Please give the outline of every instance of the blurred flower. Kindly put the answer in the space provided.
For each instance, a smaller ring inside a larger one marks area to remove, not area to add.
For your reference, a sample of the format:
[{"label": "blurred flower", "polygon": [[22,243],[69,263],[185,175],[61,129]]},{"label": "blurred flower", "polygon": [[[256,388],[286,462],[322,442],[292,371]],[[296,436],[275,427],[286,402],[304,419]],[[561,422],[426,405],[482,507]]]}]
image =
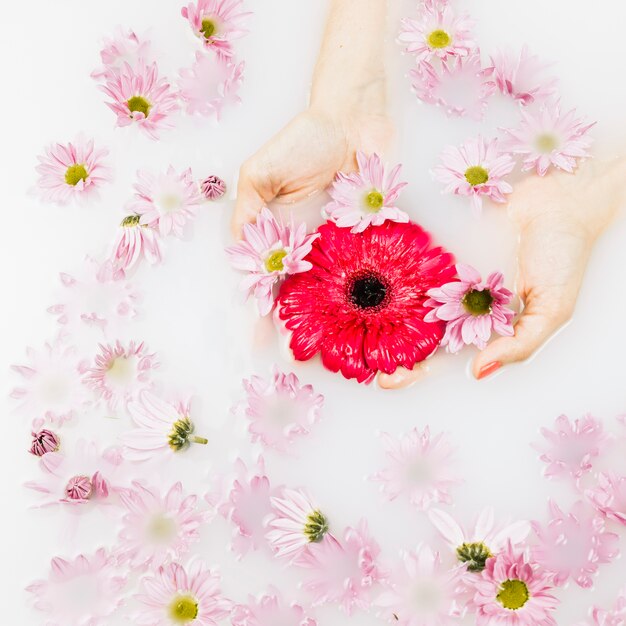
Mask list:
[{"label": "blurred flower", "polygon": [[133,69],[138,69],[142,63],[146,65],[154,62],[150,41],[139,37],[130,29],[125,29],[118,25],[113,37],[104,38],[103,44],[100,55],[103,65],[90,75],[96,80],[102,80],[118,73],[126,63]]},{"label": "blurred flower", "polygon": [[579,626],[626,626],[626,587],[624,587],[619,594],[612,608],[607,610],[597,606],[593,606],[590,612],[590,619]]},{"label": "blurred flower", "polygon": [[248,597],[248,603],[244,605],[239,604],[234,607],[231,616],[232,626],[317,626],[317,622],[306,615],[305,610],[298,604],[285,605],[279,591],[270,587],[267,593],[257,599],[252,596]]},{"label": "blurred flower", "polygon": [[626,476],[617,475],[611,472],[601,472],[598,477],[596,486],[586,491],[585,494],[594,507],[609,519],[620,523],[626,526]]}]

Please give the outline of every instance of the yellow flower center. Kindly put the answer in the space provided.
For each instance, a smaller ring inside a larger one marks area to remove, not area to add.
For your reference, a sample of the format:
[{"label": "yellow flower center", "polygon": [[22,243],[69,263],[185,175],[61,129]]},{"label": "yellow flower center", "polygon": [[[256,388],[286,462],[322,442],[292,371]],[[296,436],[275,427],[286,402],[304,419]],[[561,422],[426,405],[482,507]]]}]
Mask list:
[{"label": "yellow flower center", "polygon": [[475,186],[486,183],[489,179],[489,174],[487,170],[481,166],[472,166],[467,169],[465,173],[465,177],[467,181],[470,185]]},{"label": "yellow flower center", "polygon": [[162,514],[158,514],[153,517],[148,526],[147,531],[149,536],[154,543],[168,543],[172,538],[176,536],[176,524],[172,519]]},{"label": "yellow flower center", "polygon": [[200,31],[207,41],[213,36],[216,31],[216,26],[214,21],[209,18],[203,18]]},{"label": "yellow flower center", "polygon": [[550,153],[558,146],[557,138],[553,135],[549,133],[545,133],[540,135],[536,138],[536,146],[539,151],[543,153]]},{"label": "yellow flower center", "polygon": [[449,46],[452,40],[450,36],[446,31],[438,29],[431,32],[427,38],[428,44],[431,48],[441,49]]},{"label": "yellow flower center", "polygon": [[283,248],[274,252],[269,255],[265,260],[265,267],[268,272],[273,272],[282,271],[284,268],[283,260],[287,253]]},{"label": "yellow flower center", "polygon": [[144,97],[140,96],[133,96],[127,101],[127,105],[131,113],[138,112],[143,113],[145,117],[148,117],[150,110],[152,105]]},{"label": "yellow flower center", "polygon": [[134,214],[136,215],[131,215],[124,217],[120,225],[123,227],[129,228],[137,226],[140,222],[141,216]]},{"label": "yellow flower center", "polygon": [[365,200],[365,204],[368,211],[374,212],[378,212],[382,207],[384,203],[384,196],[380,192],[376,190],[372,190],[366,195]]},{"label": "yellow flower center", "polygon": [[188,416],[177,420],[172,424],[172,428],[168,435],[168,444],[171,449],[176,452],[188,448],[192,442],[204,445],[208,444],[208,439],[194,435],[195,426]]},{"label": "yellow flower center", "polygon": [[315,543],[321,541],[329,529],[328,521],[325,515],[318,510],[315,510],[308,515],[304,529],[304,533],[310,543]]},{"label": "yellow flower center", "polygon": [[75,164],[68,167],[65,174],[65,181],[68,185],[75,186],[81,181],[85,181],[89,175],[86,168],[83,164]]},{"label": "yellow flower center", "polygon": [[529,593],[527,585],[522,581],[518,579],[510,579],[503,582],[497,595],[497,600],[501,603],[503,607],[512,610],[517,610],[525,605],[529,598]]},{"label": "yellow flower center", "polygon": [[467,292],[462,299],[462,304],[467,312],[474,316],[478,316],[487,314],[491,312],[491,306],[493,302],[493,297],[488,289],[480,290],[474,289]]},{"label": "yellow flower center", "polygon": [[462,562],[466,564],[468,571],[475,572],[480,572],[485,568],[486,560],[493,556],[488,547],[483,542],[474,542],[472,543],[464,543],[459,546],[456,551],[458,559]]},{"label": "yellow flower center", "polygon": [[187,595],[176,596],[170,605],[169,612],[170,617],[175,623],[182,624],[186,624],[194,620],[198,614],[198,604],[193,596]]}]

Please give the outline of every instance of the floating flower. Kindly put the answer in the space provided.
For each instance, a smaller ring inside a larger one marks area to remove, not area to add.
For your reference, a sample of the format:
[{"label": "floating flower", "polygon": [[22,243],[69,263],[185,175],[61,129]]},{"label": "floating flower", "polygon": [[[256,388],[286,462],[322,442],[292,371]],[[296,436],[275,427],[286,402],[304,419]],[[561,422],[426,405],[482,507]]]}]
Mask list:
[{"label": "floating flower", "polygon": [[270,530],[267,534],[267,538],[278,557],[297,557],[308,544],[322,541],[329,531],[329,524],[328,519],[303,491],[284,488],[280,496],[272,497],[271,502],[273,510],[273,517],[269,520],[267,525]]},{"label": "floating flower", "polygon": [[470,197],[473,209],[476,214],[481,213],[483,201],[482,197],[486,197],[495,202],[502,203],[506,202],[505,194],[511,193],[513,189],[503,178],[514,170],[515,163],[509,154],[501,152],[496,140],[487,141],[480,137],[469,140],[459,147],[449,146],[444,149],[440,156],[441,165],[434,168],[432,172],[434,179],[445,184],[444,193]]},{"label": "floating flower", "polygon": [[226,184],[222,179],[215,175],[210,175],[201,182],[201,189],[202,193],[207,200],[216,200],[222,197],[226,191]]},{"label": "floating flower", "polygon": [[351,232],[356,233],[361,232],[371,225],[379,225],[388,220],[405,223],[409,220],[408,215],[394,205],[400,191],[407,183],[398,181],[401,165],[397,165],[386,176],[384,167],[378,154],[368,156],[359,150],[356,155],[359,172],[347,174],[339,172],[329,191],[332,201],[323,208],[323,212],[340,227],[351,227]]},{"label": "floating flower", "polygon": [[59,143],[53,144],[46,148],[44,156],[38,156],[39,163],[35,170],[39,173],[38,185],[41,196],[44,200],[64,205],[73,200],[80,201],[92,196],[102,184],[111,180],[110,170],[105,164],[105,158],[109,153],[107,149],[97,148],[93,139],[89,140],[79,137],[72,143],[65,145]]},{"label": "floating flower", "polygon": [[173,167],[169,166],[166,173],[157,175],[141,171],[137,173],[138,182],[134,185],[135,193],[135,198],[130,204],[129,209],[132,213],[140,216],[140,224],[157,230],[162,237],[172,234],[182,239],[184,226],[195,217],[195,213],[201,202],[201,198],[198,186],[194,180],[191,169],[188,168],[178,175]]},{"label": "floating flower", "polygon": [[442,62],[437,69],[428,61],[419,61],[415,68],[409,71],[409,76],[414,92],[419,99],[429,104],[440,106],[449,117],[469,117],[476,120],[482,120],[487,105],[487,101],[493,94],[496,86],[490,78],[490,72],[482,67],[479,53],[463,57],[456,56]]},{"label": "floating flower", "polygon": [[205,116],[215,115],[219,121],[224,105],[236,104],[241,101],[238,94],[243,81],[244,62],[234,64],[229,58],[219,57],[215,58],[197,51],[194,64],[189,68],[181,68],[179,81],[180,95],[188,114],[197,114]]},{"label": "floating flower", "polygon": [[424,6],[419,20],[404,18],[401,22],[401,29],[398,38],[399,42],[406,45],[406,51],[415,54],[418,60],[428,60],[435,56],[444,59],[451,56],[465,57],[476,49],[476,44],[472,37],[471,30],[474,24],[467,14],[456,15],[453,8],[448,4]]},{"label": "floating flower", "polygon": [[591,157],[589,150],[592,140],[588,132],[596,123],[589,123],[577,117],[575,108],[563,114],[559,102],[543,103],[536,111],[530,111],[525,109],[521,111],[522,121],[517,129],[504,129],[505,137],[502,147],[514,154],[523,155],[522,171],[535,170],[541,176],[545,176],[551,165],[570,173],[575,170],[579,159]]},{"label": "floating flower", "polygon": [[121,127],[136,124],[153,139],[157,139],[159,130],[169,126],[165,119],[179,108],[177,101],[177,95],[171,91],[169,83],[163,78],[159,78],[157,64],[146,65],[141,63],[138,68],[133,68],[126,62],[120,71],[106,77],[106,82],[101,87],[105,94],[111,98],[112,102],[106,103],[117,116],[117,125]]},{"label": "floating flower", "polygon": [[99,549],[92,555],[82,554],[71,560],[59,557],[52,558],[50,574],[47,579],[35,581],[27,587],[27,591],[33,594],[35,608],[46,613],[46,626],[105,626],[111,621],[107,619],[123,601],[122,593],[126,584],[126,579],[116,571],[113,558],[103,549]]},{"label": "floating flower", "polygon": [[51,452],[58,452],[60,445],[60,437],[55,433],[47,429],[40,429],[31,433],[32,439],[30,450],[30,453],[39,457]]},{"label": "floating flower", "polygon": [[555,94],[557,89],[557,80],[553,77],[545,77],[544,71],[549,66],[541,61],[538,56],[532,55],[526,45],[524,45],[519,56],[509,52],[499,51],[490,57],[492,65],[491,71],[497,87],[502,94],[508,95],[526,105],[543,100]]},{"label": "floating flower", "polygon": [[506,550],[487,560],[485,568],[479,577],[468,579],[476,592],[471,603],[476,612],[476,626],[557,626],[551,614],[557,607],[559,601],[550,593],[553,587],[551,576],[530,560],[525,552],[515,552],[510,544]]},{"label": "floating flower", "polygon": [[163,497],[157,489],[151,488],[138,481],[133,481],[132,488],[120,491],[120,499],[125,511],[123,519],[123,527],[119,535],[119,548],[117,554],[119,564],[128,563],[133,569],[138,568],[157,567],[178,559],[189,550],[190,545],[199,540],[199,528],[209,519],[209,513],[198,509],[198,497],[194,495],[185,496],[180,482],[175,483]]},{"label": "floating flower", "polygon": [[298,436],[307,435],[312,427],[319,419],[324,400],[323,396],[316,393],[311,385],[301,385],[297,376],[293,373],[285,374],[275,368],[272,378],[268,381],[258,376],[253,376],[248,380],[244,379],[243,384],[247,394],[247,400],[238,407],[250,421],[248,429],[253,442],[259,442],[267,448],[273,448],[282,453],[287,453]]},{"label": "floating flower", "polygon": [[135,461],[145,461],[157,454],[185,451],[193,443],[205,445],[209,442],[206,438],[195,435],[195,423],[190,419],[191,408],[189,402],[181,402],[174,404],[163,400],[147,390],[143,390],[138,395],[138,399],[128,403],[127,409],[137,428],[126,433],[121,437],[124,448],[124,458]]},{"label": "floating flower", "polygon": [[310,543],[297,560],[296,564],[311,571],[310,576],[302,586],[314,596],[313,606],[328,603],[337,603],[350,616],[355,609],[369,610],[371,602],[371,595],[373,587],[384,579],[385,575],[377,564],[380,548],[374,539],[370,537],[366,522],[362,520],[356,528],[346,528],[342,541],[329,536],[317,543]]},{"label": "floating flower", "polygon": [[241,28],[241,22],[252,13],[241,11],[243,0],[198,0],[194,3],[191,3],[181,9],[181,15],[187,19],[193,31],[202,41],[205,47],[214,49],[219,55],[227,57],[232,56],[232,41],[248,33]]},{"label": "floating flower", "polygon": [[448,503],[452,501],[449,491],[450,487],[460,482],[452,467],[451,460],[454,452],[442,432],[431,438],[430,430],[427,425],[421,433],[416,427],[397,440],[386,433],[381,433],[388,463],[386,467],[372,476],[372,480],[382,483],[381,490],[391,502],[399,496],[406,496],[411,504],[422,510],[429,508],[433,503]]},{"label": "floating flower", "polygon": [[136,35],[132,30],[118,27],[113,37],[104,39],[104,45],[100,52],[100,56],[103,66],[92,73],[91,77],[99,81],[117,73],[127,64],[134,69],[138,69],[142,64],[151,64],[154,60],[150,42]]},{"label": "floating flower", "polygon": [[626,476],[617,475],[611,472],[601,472],[598,477],[596,486],[586,491],[585,494],[594,507],[609,519],[620,523],[626,526]]},{"label": "floating flower", "polygon": [[40,416],[51,422],[60,424],[78,415],[89,404],[89,397],[80,381],[87,365],[80,360],[75,349],[66,345],[63,339],[58,339],[51,343],[46,343],[42,349],[37,351],[29,347],[25,350],[29,361],[29,365],[13,365],[12,369],[23,379],[20,385],[11,391],[11,397],[19,401],[18,412],[30,416]]},{"label": "floating flower", "polygon": [[446,332],[440,345],[448,347],[449,352],[456,353],[465,345],[475,344],[480,350],[485,347],[493,332],[503,336],[512,336],[514,332],[512,322],[515,313],[508,306],[513,296],[512,292],[503,287],[504,279],[502,273],[496,272],[489,275],[484,284],[479,273],[469,265],[457,264],[456,268],[460,281],[447,283],[441,287],[429,290],[430,299],[425,304],[434,308],[425,317],[425,321],[438,322],[442,320],[446,322]]},{"label": "floating flower", "polygon": [[264,208],[258,216],[255,225],[245,224],[243,228],[244,240],[226,250],[234,268],[247,273],[239,287],[249,296],[253,294],[256,299],[260,314],[265,315],[270,312],[273,305],[273,292],[275,287],[284,276],[309,271],[312,263],[303,260],[311,250],[312,243],[318,235],[306,235],[306,224],[302,223],[296,227],[293,223],[289,226],[279,223],[268,209]]},{"label": "floating flower", "polygon": [[159,567],[154,574],[145,576],[141,582],[142,592],[134,597],[143,607],[134,614],[133,623],[143,626],[177,626],[181,624],[193,624],[193,626],[217,626],[218,622],[229,615],[232,603],[224,597],[219,588],[221,578],[197,560],[186,568],[176,563]]},{"label": "floating flower", "polygon": [[285,605],[278,590],[270,588],[267,593],[257,599],[250,595],[247,605],[236,605],[231,615],[232,626],[266,626],[270,624],[283,626],[317,626],[317,622],[306,615],[305,610],[298,604]]},{"label": "floating flower", "polygon": [[550,499],[549,506],[551,518],[545,527],[536,521],[531,523],[540,543],[532,548],[532,558],[547,571],[554,574],[554,584],[561,586],[571,577],[580,587],[588,588],[593,586],[593,575],[597,572],[599,564],[611,562],[618,554],[619,535],[606,531],[603,518],[582,501],[577,501],[566,515],[554,501]]},{"label": "floating flower", "polygon": [[597,457],[608,442],[608,437],[604,431],[602,422],[589,414],[573,421],[563,414],[555,420],[555,429],[551,430],[544,427],[540,431],[546,441],[546,444],[536,444],[532,446],[541,453],[540,460],[547,464],[543,474],[549,478],[564,476],[568,476],[577,481],[586,473],[592,469],[592,460]]},{"label": "floating flower", "polygon": [[445,626],[456,624],[463,612],[456,599],[461,587],[461,576],[463,568],[450,569],[443,566],[439,553],[433,551],[427,546],[421,545],[414,551],[401,552],[401,562],[393,571],[388,582],[388,588],[377,598],[376,603],[380,608],[381,616],[399,626]]},{"label": "floating flower", "polygon": [[590,620],[579,626],[624,626],[626,623],[626,587],[624,587],[619,594],[612,608],[607,610],[597,606],[593,606],[590,612]]},{"label": "floating flower", "polygon": [[530,532],[531,526],[527,521],[520,521],[506,525],[496,525],[493,507],[487,507],[479,515],[472,530],[467,532],[445,511],[433,508],[429,510],[428,515],[430,520],[444,539],[454,551],[457,560],[465,564],[466,569],[470,572],[480,572],[485,568],[486,560],[504,549],[509,542],[514,546],[522,544]]},{"label": "floating flower", "polygon": [[112,247],[112,251],[109,258],[115,270],[123,276],[134,268],[142,259],[146,259],[150,264],[160,263],[162,259],[159,241],[158,232],[154,229],[141,224],[141,215],[129,215],[123,219],[119,227]]},{"label": "floating flower", "polygon": [[119,340],[114,344],[99,344],[100,354],[96,354],[94,366],[88,369],[84,380],[85,384],[96,392],[98,396],[105,400],[112,411],[117,407],[119,403],[125,404],[134,399],[140,391],[151,386],[151,380],[152,370],[158,366],[158,362],[154,353],[150,353],[144,343],[131,341],[126,347]]},{"label": "floating flower", "polygon": [[340,371],[347,378],[355,378],[360,382],[371,381],[378,371],[393,373],[399,364],[409,369],[437,350],[444,331],[443,325],[432,325],[424,321],[427,289],[446,283],[454,277],[453,256],[439,247],[431,248],[431,236],[416,224],[388,222],[355,234],[330,222],[318,228],[318,237],[305,261],[313,266],[308,272],[289,277],[282,286],[279,295],[279,317],[292,333],[290,346],[297,360],[308,360],[320,351],[323,364],[332,371]]}]

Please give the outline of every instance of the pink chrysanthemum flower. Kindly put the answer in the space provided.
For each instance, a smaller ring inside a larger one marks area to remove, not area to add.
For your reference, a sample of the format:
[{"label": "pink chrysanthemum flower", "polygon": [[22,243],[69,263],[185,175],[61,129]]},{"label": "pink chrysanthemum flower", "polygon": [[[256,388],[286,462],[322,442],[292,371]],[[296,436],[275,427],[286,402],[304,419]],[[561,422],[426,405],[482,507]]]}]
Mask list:
[{"label": "pink chrysanthemum flower", "polygon": [[252,13],[240,11],[244,0],[198,0],[181,9],[182,16],[187,19],[193,31],[202,41],[205,47],[213,49],[221,56],[228,57],[232,56],[232,41],[244,35],[248,32],[241,28],[241,22]]},{"label": "pink chrysanthemum flower", "polygon": [[269,381],[254,375],[248,380],[244,378],[243,383],[248,398],[235,410],[243,413],[250,421],[248,429],[253,442],[259,442],[265,447],[274,449],[282,453],[287,453],[298,436],[307,435],[312,427],[319,419],[324,400],[323,396],[316,393],[311,385],[301,385],[297,376],[293,373],[285,374],[274,368],[273,376]]},{"label": "pink chrysanthemum flower", "polygon": [[66,345],[62,339],[58,339],[51,343],[46,343],[39,352],[31,348],[26,349],[29,365],[13,365],[12,369],[23,379],[20,385],[12,389],[10,396],[19,401],[17,412],[29,416],[39,416],[50,422],[60,424],[78,415],[89,403],[89,395],[79,380],[87,367],[87,363],[80,360],[75,348]]},{"label": "pink chrysanthemum flower", "polygon": [[152,370],[159,365],[155,354],[149,352],[144,343],[131,341],[126,347],[119,340],[114,344],[100,344],[100,354],[96,354],[94,366],[87,369],[86,375],[84,379],[85,384],[96,392],[98,396],[106,401],[109,408],[113,411],[120,403],[125,404],[134,399],[142,389],[148,389],[151,385]]},{"label": "pink chrysanthemum flower", "polygon": [[329,532],[329,522],[325,514],[317,507],[303,490],[296,490],[284,488],[279,496],[271,498],[273,514],[267,525],[270,530],[267,534],[267,539],[278,557],[296,558],[308,544],[320,542]]},{"label": "pink chrysanthemum flower", "polygon": [[448,283],[439,288],[435,288],[428,291],[430,298],[425,304],[434,308],[424,317],[427,322],[438,322],[442,320],[446,322],[446,329],[441,345],[446,346],[449,352],[456,353],[465,345],[475,344],[480,350],[485,347],[493,332],[503,336],[512,336],[514,332],[512,322],[515,312],[507,307],[513,296],[512,292],[503,287],[504,279],[502,273],[496,272],[489,275],[484,283],[479,273],[470,265],[456,264],[456,270],[460,280]]},{"label": "pink chrysanthemum flower", "polygon": [[232,626],[285,626],[317,626],[317,622],[306,615],[304,608],[297,604],[285,605],[279,591],[270,587],[267,593],[258,598],[250,596],[246,605],[236,605],[233,609],[231,616]]},{"label": "pink chrysanthemum flower", "polygon": [[550,592],[553,588],[552,577],[529,559],[525,552],[515,551],[510,544],[506,550],[487,560],[485,568],[480,576],[467,579],[475,592],[471,605],[476,612],[476,626],[557,626],[551,614],[556,608],[559,602]]},{"label": "pink chrysanthemum flower", "polygon": [[492,66],[491,70],[493,78],[497,87],[502,94],[508,95],[526,105],[543,100],[555,94],[557,90],[557,79],[553,77],[546,77],[544,73],[548,65],[541,61],[539,57],[531,54],[528,47],[524,45],[519,56],[510,52],[499,51],[490,57]]},{"label": "pink chrysanthemum flower", "polygon": [[610,439],[605,432],[601,421],[589,414],[572,421],[565,414],[556,418],[554,431],[544,427],[540,431],[546,442],[533,444],[533,447],[541,453],[539,458],[547,465],[544,471],[544,475],[550,478],[555,477],[568,476],[576,481],[592,469],[592,461],[600,454]]},{"label": "pink chrysanthemum flower", "polygon": [[80,555],[71,560],[58,557],[52,558],[50,574],[47,579],[35,581],[27,587],[27,591],[34,595],[34,607],[46,614],[45,625],[50,626],[105,626],[110,623],[109,617],[122,603],[126,579],[116,571],[113,558],[103,549],[99,549],[92,555]]},{"label": "pink chrysanthemum flower", "polygon": [[310,262],[303,260],[311,250],[313,241],[320,235],[316,234],[306,235],[306,224],[285,226],[275,218],[268,209],[264,208],[258,216],[255,225],[245,224],[243,230],[244,239],[236,245],[226,249],[233,267],[246,273],[240,285],[241,290],[249,296],[254,294],[261,315],[267,315],[273,307],[275,287],[284,276],[308,271],[312,267]]},{"label": "pink chrysanthemum flower", "polygon": [[299,566],[310,570],[310,575],[302,587],[314,595],[313,606],[329,603],[338,603],[341,609],[349,616],[356,609],[368,610],[372,600],[371,596],[373,588],[386,577],[376,561],[381,550],[375,540],[370,536],[366,522],[362,520],[356,528],[346,528],[342,541],[327,536],[320,543],[310,543],[294,563]]},{"label": "pink chrysanthemum flower", "polygon": [[437,6],[424,6],[419,19],[404,18],[401,22],[401,28],[398,40],[401,44],[405,44],[407,52],[415,54],[418,60],[428,60],[435,56],[444,59],[451,56],[465,57],[476,49],[476,44],[472,37],[471,30],[474,24],[467,14],[456,15],[453,8],[448,4]]},{"label": "pink chrysanthemum flower", "polygon": [[175,404],[161,399],[146,389],[138,393],[138,399],[128,402],[127,409],[137,428],[127,432],[121,438],[124,448],[124,458],[135,461],[144,461],[162,453],[176,453],[187,449],[193,443],[204,445],[208,443],[207,439],[194,434],[195,426],[190,416],[191,412],[190,402],[179,402]]},{"label": "pink chrysanthemum flower", "polygon": [[31,434],[32,438],[31,445],[29,452],[34,455],[40,457],[51,452],[57,452],[60,447],[60,437],[54,432],[47,429],[41,429],[37,430],[33,430]]},{"label": "pink chrysanthemum flower", "polygon": [[579,626],[624,626],[626,623],[626,587],[624,587],[619,594],[612,608],[607,610],[597,606],[593,606],[590,612],[590,619]]},{"label": "pink chrysanthemum flower", "polygon": [[136,124],[153,139],[158,139],[158,130],[168,127],[167,118],[179,108],[176,94],[171,90],[168,82],[163,78],[159,77],[156,64],[146,65],[142,63],[136,68],[131,67],[127,62],[120,71],[106,77],[106,83],[100,87],[113,101],[106,103],[117,116],[117,125],[121,127]]},{"label": "pink chrysanthemum flower", "polygon": [[598,477],[596,486],[586,491],[585,494],[594,507],[609,519],[626,526],[626,476],[617,475],[610,472],[601,472]]},{"label": "pink chrysanthemum flower", "polygon": [[160,567],[151,575],[145,576],[141,581],[142,591],[134,597],[143,607],[134,614],[133,623],[142,626],[178,626],[182,624],[193,624],[193,626],[216,626],[221,620],[229,615],[232,605],[220,592],[220,577],[197,560],[186,568],[176,563]]},{"label": "pink chrysanthemum flower", "polygon": [[199,510],[197,495],[184,495],[181,482],[175,483],[164,495],[140,482],[134,481],[131,489],[125,489],[119,494],[122,505],[125,509],[123,520],[123,527],[119,535],[119,545],[117,557],[120,564],[128,563],[133,569],[161,566],[172,560],[176,560],[189,551],[190,545],[199,540],[199,529],[209,518],[209,512]]},{"label": "pink chrysanthemum flower", "polygon": [[118,27],[113,37],[104,38],[103,46],[100,52],[102,67],[96,70],[90,75],[96,80],[101,80],[118,73],[126,63],[134,69],[139,68],[142,63],[147,65],[154,62],[150,41],[144,39],[136,35],[132,30]]},{"label": "pink chrysanthemum flower", "polygon": [[540,543],[532,547],[532,558],[554,576],[554,584],[561,586],[571,578],[581,587],[588,588],[593,586],[593,575],[598,571],[598,565],[612,561],[619,553],[618,545],[619,535],[606,531],[604,519],[588,505],[581,501],[575,503],[566,515],[554,501],[550,499],[549,504],[551,519],[545,526],[536,521],[532,522],[532,527]]},{"label": "pink chrysanthemum flower", "polygon": [[502,143],[502,147],[514,154],[523,155],[522,171],[534,170],[541,176],[545,176],[551,165],[570,173],[575,170],[579,159],[590,157],[589,149],[593,138],[587,132],[596,124],[577,117],[575,108],[562,114],[559,101],[542,104],[536,111],[521,110],[522,120],[519,127],[514,129],[504,129],[505,137]]},{"label": "pink chrysanthemum flower", "polygon": [[351,227],[351,232],[356,233],[361,232],[371,225],[382,225],[386,220],[404,223],[409,221],[408,215],[395,206],[400,191],[407,183],[398,181],[402,165],[396,165],[386,176],[384,167],[378,154],[368,156],[359,150],[356,155],[359,172],[346,174],[339,172],[329,191],[332,201],[323,207],[323,213],[340,227]]},{"label": "pink chrysanthemum flower", "polygon": [[412,87],[417,97],[424,102],[441,107],[448,117],[468,117],[479,121],[483,118],[488,99],[492,96],[496,88],[494,83],[490,78],[489,71],[484,69],[481,64],[480,55],[476,53],[466,57],[454,57],[442,62],[437,68],[427,61],[418,62],[415,69],[410,70],[409,75]]},{"label": "pink chrysanthemum flower", "polygon": [[106,334],[110,327],[119,328],[120,323],[131,319],[136,315],[135,304],[138,297],[131,284],[118,274],[110,260],[101,263],[87,256],[77,274],[60,273],[60,279],[64,289],[60,302],[48,308],[48,312],[56,316],[59,324],[74,329],[84,325],[98,328]]},{"label": "pink chrysanthemum flower", "polygon": [[241,87],[243,80],[244,63],[232,63],[229,58],[214,57],[197,51],[195,63],[189,68],[181,68],[179,83],[180,97],[184,104],[187,113],[208,116],[215,115],[219,121],[223,107],[232,104],[238,104],[241,100],[237,93]]},{"label": "pink chrysanthemum flower", "polygon": [[464,568],[459,567],[451,569],[442,565],[440,555],[427,546],[421,545],[414,551],[401,552],[402,562],[394,569],[388,581],[387,588],[376,600],[381,616],[391,623],[401,626],[450,626],[458,622],[463,613],[463,609],[456,600],[461,588],[461,578]]},{"label": "pink chrysanthemum flower", "polygon": [[105,158],[109,153],[107,149],[96,148],[93,139],[87,141],[79,136],[73,143],[65,145],[58,143],[46,147],[44,156],[38,156],[39,165],[35,168],[39,175],[38,186],[41,196],[44,200],[63,205],[67,204],[72,200],[82,200],[93,195],[102,184],[111,180],[110,170],[105,164]]},{"label": "pink chrysanthemum flower", "polygon": [[208,200],[216,200],[222,197],[226,192],[226,183],[219,177],[215,175],[210,175],[201,182],[201,190],[204,196]]},{"label": "pink chrysanthemum flower", "polygon": [[481,213],[484,196],[494,202],[501,203],[506,202],[505,194],[511,193],[513,188],[504,178],[514,169],[515,163],[509,154],[501,152],[497,140],[488,141],[480,137],[469,140],[460,146],[447,146],[440,155],[441,164],[432,170],[433,179],[446,185],[443,192],[457,195],[470,197],[473,210],[477,214]]},{"label": "pink chrysanthemum flower", "polygon": [[453,451],[442,432],[431,438],[430,430],[427,425],[422,432],[414,428],[399,439],[395,439],[386,433],[380,433],[386,451],[387,467],[373,475],[370,479],[381,483],[381,492],[391,501],[400,496],[406,496],[410,503],[420,509],[425,510],[435,503],[450,503],[452,499],[449,490],[460,481],[452,466]]},{"label": "pink chrysanthemum flower", "polygon": [[116,272],[122,277],[133,269],[142,259],[146,259],[150,264],[160,263],[162,259],[158,232],[154,229],[141,224],[141,216],[134,214],[124,218],[118,228],[109,258]]},{"label": "pink chrysanthemum flower", "polygon": [[137,173],[137,181],[134,186],[135,192],[135,198],[128,207],[131,213],[141,216],[140,224],[157,230],[162,237],[172,234],[180,238],[183,237],[184,226],[195,217],[196,210],[202,202],[199,188],[193,177],[190,167],[179,174],[170,165],[165,173],[157,175],[141,171]]},{"label": "pink chrysanthemum flower", "polygon": [[520,521],[506,525],[496,525],[493,507],[486,507],[479,515],[472,530],[465,530],[445,511],[438,509],[430,509],[428,513],[429,519],[452,549],[458,561],[464,563],[468,572],[479,572],[483,570],[487,559],[504,549],[509,542],[514,546],[518,546],[524,542],[530,531],[531,527],[528,521]]}]

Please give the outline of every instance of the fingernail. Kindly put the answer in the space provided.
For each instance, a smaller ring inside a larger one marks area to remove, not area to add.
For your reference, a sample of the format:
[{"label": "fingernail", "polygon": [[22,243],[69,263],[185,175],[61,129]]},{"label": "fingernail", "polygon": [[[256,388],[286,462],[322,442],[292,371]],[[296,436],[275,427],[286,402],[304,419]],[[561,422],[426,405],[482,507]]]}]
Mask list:
[{"label": "fingernail", "polygon": [[498,361],[494,361],[487,364],[482,367],[478,372],[477,379],[480,380],[490,375],[499,369],[502,365],[502,363]]}]

